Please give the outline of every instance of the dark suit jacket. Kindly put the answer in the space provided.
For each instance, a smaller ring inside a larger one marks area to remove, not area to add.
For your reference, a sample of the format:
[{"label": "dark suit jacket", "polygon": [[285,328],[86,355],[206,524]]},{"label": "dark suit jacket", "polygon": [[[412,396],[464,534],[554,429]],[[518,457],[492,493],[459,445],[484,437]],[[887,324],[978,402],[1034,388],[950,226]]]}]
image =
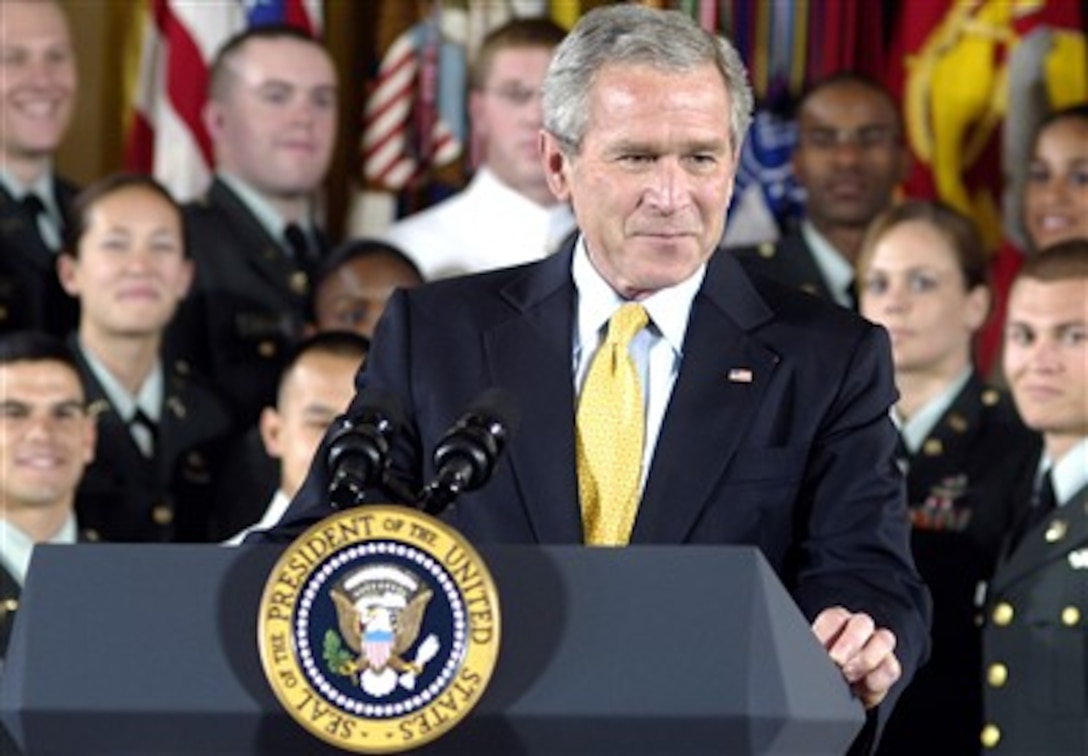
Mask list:
[{"label": "dark suit jacket", "polygon": [[1043,441],[1023,425],[1008,395],[984,383],[975,373],[949,406],[918,451],[907,458],[908,499],[912,524],[912,546],[917,566],[932,593],[934,609],[932,656],[900,699],[888,725],[878,753],[885,756],[932,753],[978,753],[982,717],[981,640],[977,594],[980,586],[990,579],[1003,542],[1025,502],[1017,493],[1017,482],[1034,472]]},{"label": "dark suit jacket", "polygon": [[[1024,535],[1014,551],[1002,554],[990,585],[983,632],[984,650],[984,704],[986,724],[1001,733],[994,754],[1088,754],[1088,486],[1077,495]],[[1026,497],[1030,487],[1021,488]]]},{"label": "dark suit jacket", "polygon": [[[26,329],[43,330],[62,339],[75,328],[78,320],[78,301],[61,289],[55,266],[56,254],[42,240],[35,220],[29,212],[0,186],[0,333]],[[66,225],[69,221],[70,206],[78,189],[58,177],[54,179],[55,199]]]},{"label": "dark suit jacket", "polygon": [[[755,283],[731,255],[716,254],[693,304],[681,367],[659,437],[632,535],[632,544],[749,544],[759,546],[810,620],[832,604],[865,611],[896,633],[906,681],[928,652],[929,599],[911,560],[903,481],[894,461],[896,434],[888,412],[895,399],[889,345],[883,331],[846,310],[768,282]],[[521,400],[521,425],[487,486],[465,495],[443,516],[474,542],[576,543],[583,542],[576,477],[572,343],[576,295],[567,250],[530,265],[435,283],[394,295],[377,330],[354,407],[372,386],[400,394],[409,420],[394,441],[393,468],[417,487],[435,473],[429,456],[436,442],[483,389],[501,385]],[[323,445],[303,489],[269,540],[285,540],[329,513]]]},{"label": "dark suit jacket", "polygon": [[164,400],[153,459],[144,456],[133,440],[124,420],[112,405],[73,337],[69,342],[79,362],[89,405],[97,416],[98,436],[94,461],[86,470],[77,493],[77,510],[81,525],[110,542],[205,542],[211,539],[211,524],[224,455],[233,428],[228,410],[215,393],[178,365],[166,365]]},{"label": "dark suit jacket", "polygon": [[[168,353],[187,358],[232,403],[240,428],[255,424],[262,406],[273,404],[278,377],[292,347],[303,333],[310,293],[309,277],[302,265],[290,258],[243,202],[225,183],[216,179],[204,198],[187,206],[185,213],[189,245],[195,262],[196,274],[194,285],[171,326],[168,336]],[[318,241],[323,249],[328,245],[323,238]]]},{"label": "dark suit jacket", "polygon": [[757,275],[777,281],[788,287],[799,289],[834,302],[830,289],[799,227],[794,227],[778,240],[748,247],[729,248],[725,250],[742,261],[746,269]]}]

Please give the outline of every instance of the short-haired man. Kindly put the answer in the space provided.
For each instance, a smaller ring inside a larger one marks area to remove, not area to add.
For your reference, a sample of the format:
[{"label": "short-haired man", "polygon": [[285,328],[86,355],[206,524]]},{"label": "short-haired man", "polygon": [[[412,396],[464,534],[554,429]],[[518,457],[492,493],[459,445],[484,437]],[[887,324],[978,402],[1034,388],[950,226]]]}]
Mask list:
[{"label": "short-haired man", "polygon": [[311,274],[328,246],[314,219],[314,198],[326,175],[334,147],[337,113],[337,76],[329,53],[320,43],[292,26],[266,26],[249,29],[226,43],[213,62],[204,119],[213,142],[217,171],[207,195],[185,209],[197,277],[169,338],[174,351],[189,358],[233,402],[240,425],[254,424],[262,407],[274,401],[276,378],[294,343],[302,336],[307,316]]},{"label": "short-haired man", "polygon": [[78,309],[75,301],[63,292],[56,277],[55,260],[68,220],[68,206],[77,188],[54,173],[53,158],[70,125],[78,83],[76,63],[67,16],[55,0],[4,0],[0,13],[0,330],[39,329],[63,337],[75,324]]},{"label": "short-haired man", "polygon": [[0,662],[4,656],[34,544],[41,543],[74,543],[79,539],[75,511],[75,493],[85,468],[95,456],[96,425],[89,413],[76,361],[62,341],[41,332],[21,331],[0,335]]},{"label": "short-haired man", "polygon": [[1026,425],[1044,434],[1044,450],[1034,475],[1023,485],[1024,514],[1012,533],[990,583],[984,616],[984,725],[981,735],[982,746],[1000,753],[1088,754],[1088,467],[1088,240],[1080,239],[1054,245],[1029,258],[1014,281],[1009,298],[1004,345],[1004,369],[1015,403]]},{"label": "short-haired man", "polygon": [[840,73],[819,82],[803,95],[798,106],[799,140],[792,157],[793,172],[806,194],[805,219],[779,241],[733,250],[752,271],[855,309],[854,268],[864,235],[871,221],[892,204],[895,187],[905,178],[910,161],[902,136],[899,113],[894,100],[879,84],[854,73]]},{"label": "short-haired man", "polygon": [[548,185],[540,160],[538,136],[542,121],[540,89],[553,52],[565,35],[563,28],[546,18],[516,18],[490,32],[483,41],[472,68],[469,97],[469,107],[473,137],[480,150],[480,164],[472,180],[460,193],[394,224],[386,234],[387,239],[408,253],[428,280],[529,262],[553,252],[575,226],[569,205],[555,197]]},{"label": "short-haired man", "polygon": [[[904,683],[928,654],[929,596],[912,563],[903,479],[894,460],[896,432],[889,412],[896,397],[887,332],[845,309],[747,274],[735,257],[717,253],[752,104],[746,72],[736,50],[682,13],[617,2],[586,12],[556,52],[543,87],[544,129],[539,139],[550,185],[558,196],[571,198],[580,233],[557,254],[529,264],[397,291],[379,323],[352,408],[358,411],[372,391],[397,393],[408,420],[391,452],[390,474],[414,491],[434,469],[425,456],[471,399],[489,387],[502,386],[521,401],[520,427],[487,485],[468,493],[443,516],[475,543],[582,543],[600,548],[652,543],[745,544],[759,547],[812,623],[813,631],[870,717],[858,747],[872,743]],[[330,513],[327,466],[315,464],[286,515],[264,539],[284,541]]]},{"label": "short-haired man", "polygon": [[260,433],[267,455],[279,461],[279,485],[259,521],[236,534],[227,543],[237,544],[252,530],[269,528],[278,521],[301,486],[323,436],[333,422],[348,406],[354,394],[354,377],[366,356],[369,341],[356,333],[342,331],[325,331],[308,338],[300,344],[281,377],[275,406],[266,407],[261,414]]}]

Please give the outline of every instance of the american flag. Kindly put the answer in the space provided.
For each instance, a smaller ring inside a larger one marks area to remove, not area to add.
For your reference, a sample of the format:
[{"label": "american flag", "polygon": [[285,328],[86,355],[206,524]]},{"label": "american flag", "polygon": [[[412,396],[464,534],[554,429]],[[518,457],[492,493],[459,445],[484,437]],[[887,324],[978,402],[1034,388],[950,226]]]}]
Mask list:
[{"label": "american flag", "polygon": [[200,194],[207,187],[214,167],[211,142],[203,124],[201,114],[205,102],[209,67],[217,51],[227,39],[250,26],[284,22],[297,26],[316,36],[321,32],[324,19],[323,0],[143,0],[137,8],[142,15],[139,66],[132,98],[131,120],[126,149],[126,165],[128,169],[152,174],[172,191],[179,200],[188,200]]}]

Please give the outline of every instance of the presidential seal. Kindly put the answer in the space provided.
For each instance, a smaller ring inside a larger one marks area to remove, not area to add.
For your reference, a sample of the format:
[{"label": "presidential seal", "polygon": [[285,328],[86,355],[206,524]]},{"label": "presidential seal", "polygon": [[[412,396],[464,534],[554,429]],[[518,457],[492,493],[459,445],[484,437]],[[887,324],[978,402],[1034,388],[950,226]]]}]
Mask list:
[{"label": "presidential seal", "polygon": [[377,505],[348,509],[311,527],[289,546],[273,568],[262,595],[258,625],[258,643],[263,669],[272,689],[288,714],[316,737],[355,753],[390,753],[404,751],[431,741],[453,728],[479,701],[491,676],[498,655],[500,632],[499,602],[493,581],[481,557],[459,533],[436,519],[412,509],[394,505]]}]

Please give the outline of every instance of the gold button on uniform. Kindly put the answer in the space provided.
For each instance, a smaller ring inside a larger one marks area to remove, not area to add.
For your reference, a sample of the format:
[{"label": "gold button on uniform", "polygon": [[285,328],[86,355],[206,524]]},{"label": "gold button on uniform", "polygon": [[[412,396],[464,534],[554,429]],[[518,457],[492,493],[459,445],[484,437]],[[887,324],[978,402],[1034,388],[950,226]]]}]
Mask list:
[{"label": "gold button on uniform", "polygon": [[1010,624],[1014,616],[1014,611],[1012,606],[1006,602],[1001,602],[994,607],[992,614],[992,619],[995,624],[1002,627]]},{"label": "gold button on uniform", "polygon": [[266,358],[270,358],[274,356],[276,352],[276,347],[274,342],[265,339],[258,344],[257,349],[259,355]]},{"label": "gold button on uniform", "polygon": [[152,511],[152,520],[158,525],[163,526],[170,525],[174,519],[174,513],[171,507],[165,504],[161,504],[154,507]]},{"label": "gold button on uniform", "polygon": [[1064,538],[1068,530],[1068,525],[1066,521],[1058,519],[1050,523],[1044,535],[1046,542],[1050,543],[1054,543]]},{"label": "gold button on uniform", "polygon": [[13,598],[9,598],[4,600],[0,606],[0,616],[10,613],[14,613],[17,609],[19,603],[17,599]]},{"label": "gold button on uniform", "polygon": [[995,748],[1001,739],[1001,733],[999,728],[995,725],[987,723],[981,731],[980,740],[982,744],[985,748]]},{"label": "gold button on uniform", "polygon": [[926,456],[940,456],[943,452],[943,444],[940,439],[932,438],[926,440],[923,445],[923,451]]},{"label": "gold button on uniform", "polygon": [[294,272],[289,276],[288,283],[289,288],[297,295],[302,295],[306,294],[309,288],[309,282],[306,273],[302,272]]},{"label": "gold button on uniform", "polygon": [[1081,612],[1076,606],[1066,606],[1061,613],[1061,618],[1062,624],[1068,627],[1074,627],[1079,624],[1081,617]]},{"label": "gold button on uniform", "polygon": [[995,663],[990,665],[987,671],[987,681],[989,685],[996,688],[1004,686],[1008,678],[1008,668],[1003,663]]}]

